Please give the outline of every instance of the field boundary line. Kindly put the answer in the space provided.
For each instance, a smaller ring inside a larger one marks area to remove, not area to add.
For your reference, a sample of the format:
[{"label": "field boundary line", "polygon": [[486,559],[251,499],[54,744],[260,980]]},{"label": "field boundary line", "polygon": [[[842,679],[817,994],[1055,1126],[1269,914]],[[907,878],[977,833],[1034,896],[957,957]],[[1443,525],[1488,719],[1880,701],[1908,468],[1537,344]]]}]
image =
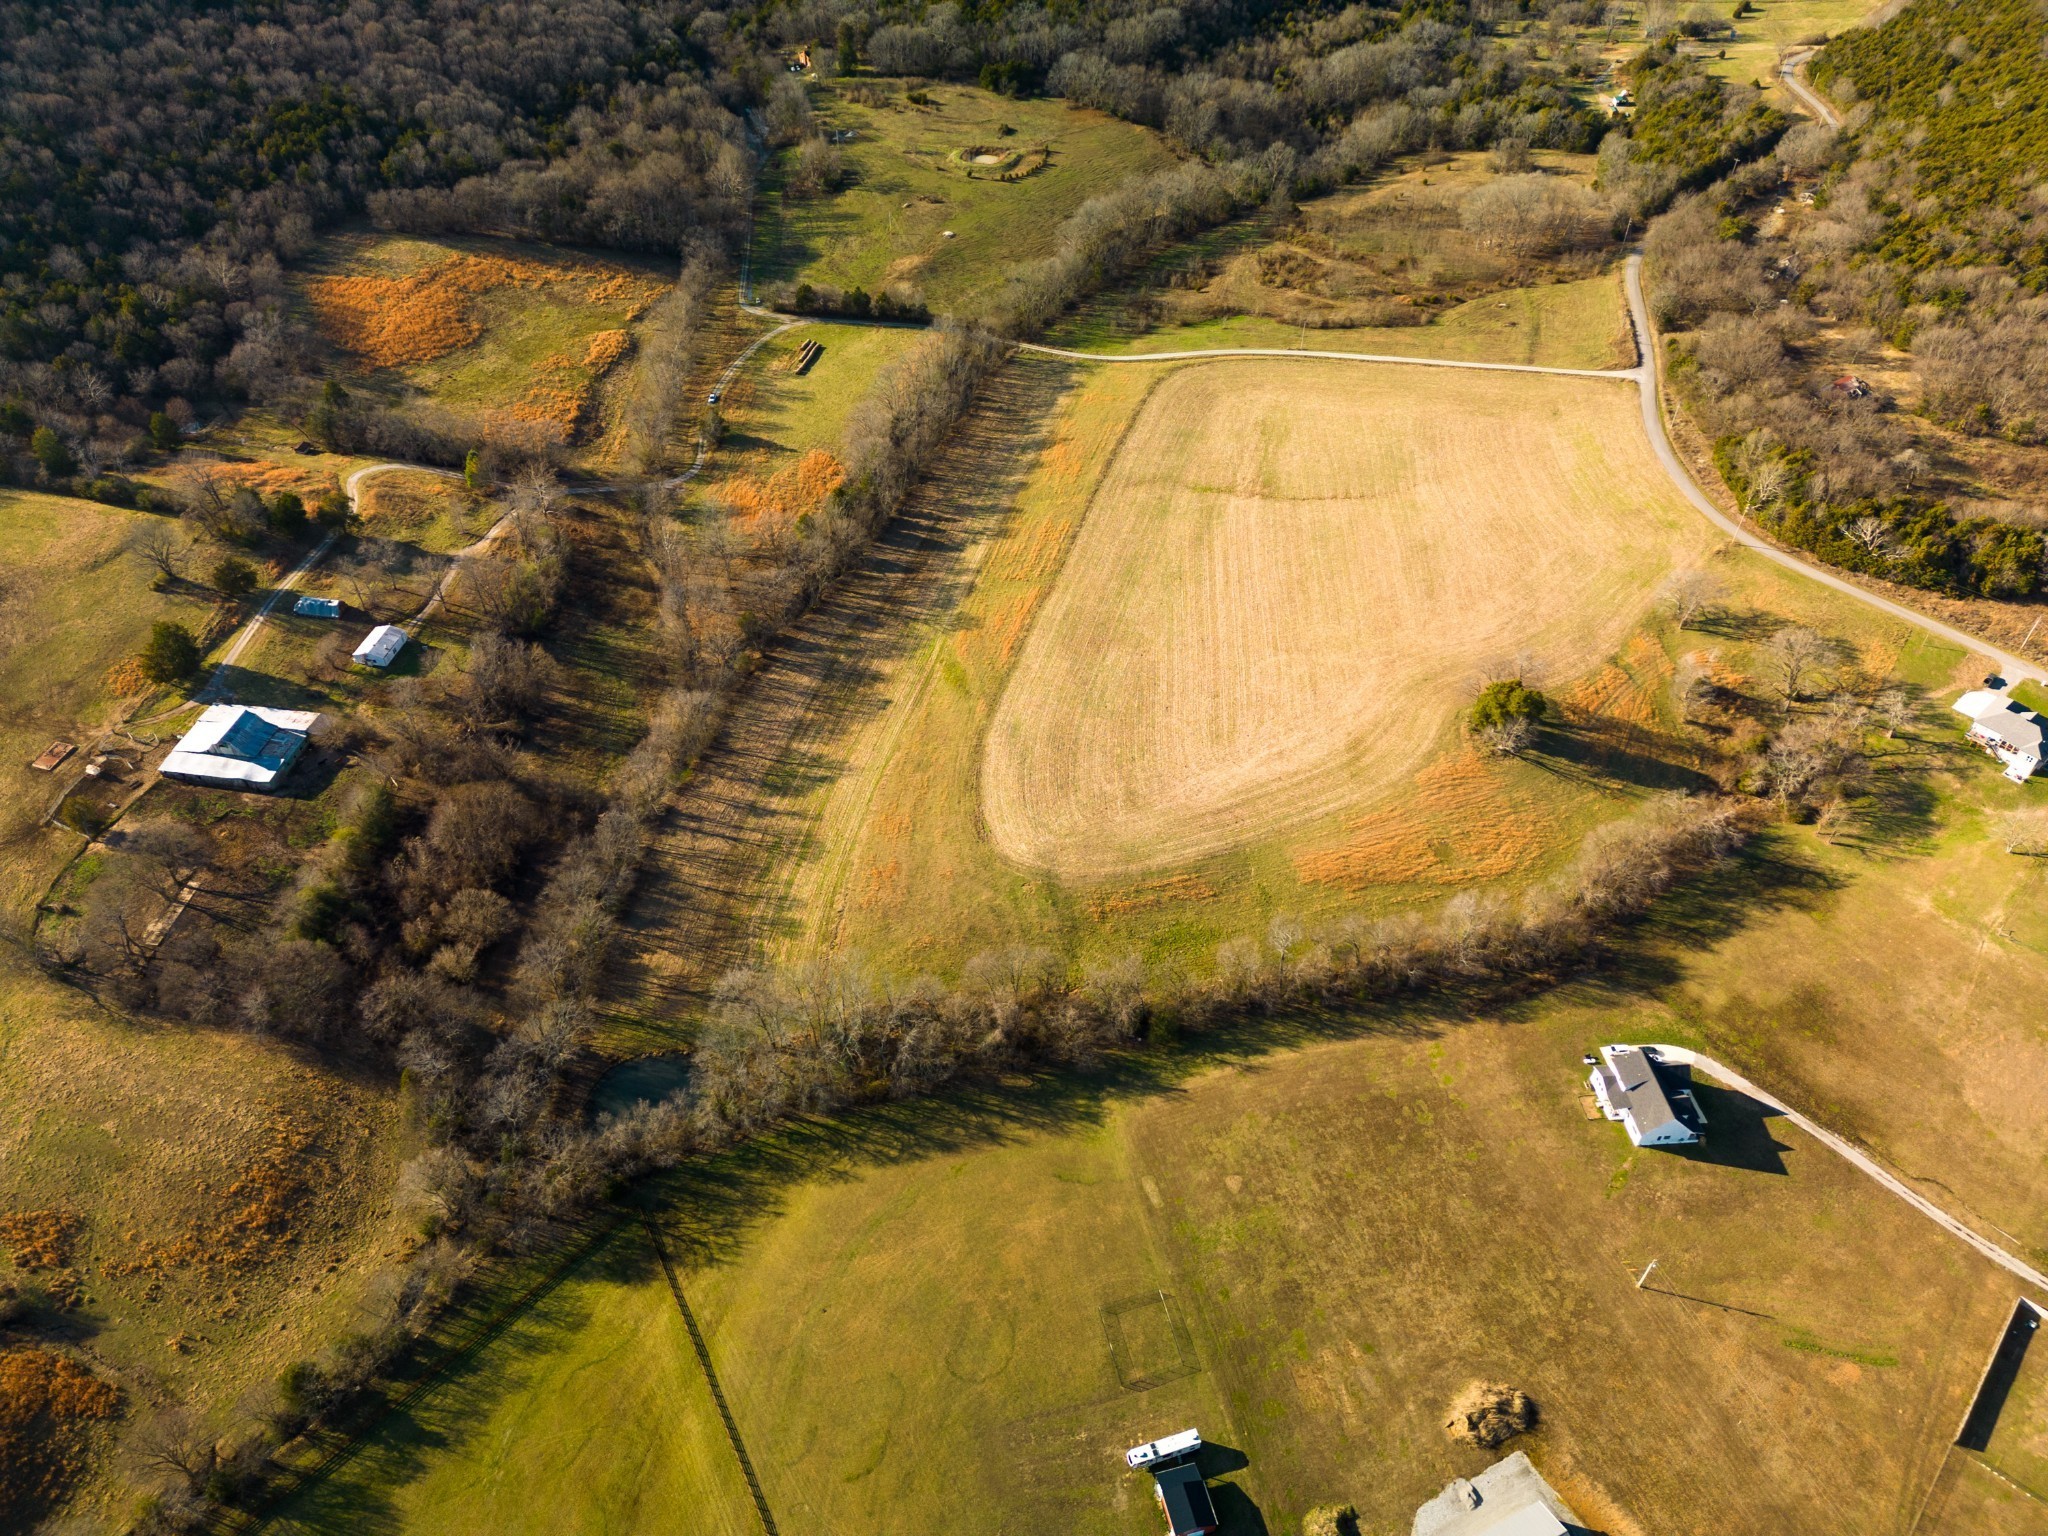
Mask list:
[{"label": "field boundary line", "polygon": [[1637,369],[1575,369],[1553,366],[1297,348],[1224,348],[1148,353],[1091,353],[1026,342],[1017,342],[1018,350],[1089,363],[1146,363],[1207,360],[1226,358],[1285,358],[1340,361],[1621,380],[1637,378]]},{"label": "field boundary line", "polygon": [[1669,479],[1708,520],[1742,546],[1782,566],[1904,622],[1927,631],[1974,654],[1988,656],[2007,678],[2048,682],[2048,671],[1935,618],[1874,593],[1827,569],[1788,552],[1748,528],[1714,504],[1678,458],[1664,425],[1662,397],[1662,363],[1658,337],[1650,320],[1641,282],[1642,255],[1633,252],[1626,260],[1624,274],[1629,308],[1643,362],[1631,373],[1639,380],[1644,427]]},{"label": "field boundary line", "polygon": [[664,1275],[702,1369],[742,1474],[748,1486],[761,1526],[767,1536],[780,1536],[754,1467],[718,1378],[705,1338],[687,1301],[669,1254],[652,1217],[643,1215],[641,1221]]},{"label": "field boundary line", "polygon": [[631,1217],[621,1212],[577,1244],[552,1268],[502,1306],[482,1319],[465,1339],[452,1345],[398,1396],[389,1399],[354,1433],[293,1476],[286,1486],[264,1500],[259,1510],[250,1512],[248,1525],[230,1520],[230,1527],[254,1533],[269,1527],[283,1503],[314,1487],[354,1457],[388,1418],[432,1393],[452,1369],[472,1358],[501,1335],[535,1303],[560,1286],[570,1274],[618,1233]]},{"label": "field boundary line", "polygon": [[2048,1294],[2048,1277],[1915,1191],[1850,1142],[1824,1128],[1777,1097],[1711,1057],[1681,1046],[1656,1045],[1649,1047],[1675,1063],[1695,1067],[1752,1098],[1784,1118],[1985,1257],[2044,1294]]}]

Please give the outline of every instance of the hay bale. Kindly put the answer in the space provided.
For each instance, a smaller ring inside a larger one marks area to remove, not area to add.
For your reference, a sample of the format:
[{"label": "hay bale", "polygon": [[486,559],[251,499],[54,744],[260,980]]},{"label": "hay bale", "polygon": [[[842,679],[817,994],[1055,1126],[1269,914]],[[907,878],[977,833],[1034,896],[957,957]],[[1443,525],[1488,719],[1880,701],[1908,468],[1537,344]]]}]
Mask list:
[{"label": "hay bale", "polygon": [[1303,1517],[1302,1536],[1358,1536],[1359,1530],[1357,1513],[1354,1506],[1347,1504],[1314,1507]]},{"label": "hay bale", "polygon": [[1538,1416],[1537,1404],[1522,1391],[1499,1383],[1473,1382],[1453,1400],[1445,1424],[1446,1433],[1454,1440],[1490,1450],[1535,1427]]}]

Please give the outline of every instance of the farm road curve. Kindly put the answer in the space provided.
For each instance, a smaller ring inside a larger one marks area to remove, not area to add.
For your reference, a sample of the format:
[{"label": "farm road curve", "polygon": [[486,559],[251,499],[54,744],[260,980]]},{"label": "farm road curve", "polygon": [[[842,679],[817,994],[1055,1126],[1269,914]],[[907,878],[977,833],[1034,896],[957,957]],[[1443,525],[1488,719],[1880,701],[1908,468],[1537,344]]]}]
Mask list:
[{"label": "farm road curve", "polygon": [[1649,1047],[1669,1061],[1694,1067],[1761,1103],[1802,1130],[1985,1257],[2044,1294],[2048,1294],[2048,1277],[1980,1234],[1927,1199],[1852,1144],[1820,1126],[1767,1091],[1710,1057],[1679,1046],[1657,1045]]}]

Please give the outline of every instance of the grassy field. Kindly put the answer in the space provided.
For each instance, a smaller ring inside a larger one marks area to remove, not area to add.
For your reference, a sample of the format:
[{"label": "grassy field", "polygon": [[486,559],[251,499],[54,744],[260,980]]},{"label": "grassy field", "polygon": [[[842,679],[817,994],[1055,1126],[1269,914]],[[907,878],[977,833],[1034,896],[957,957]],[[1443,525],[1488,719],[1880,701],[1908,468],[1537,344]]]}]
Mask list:
[{"label": "grassy field", "polygon": [[1062,344],[1089,351],[1143,353],[1233,347],[1328,350],[1585,369],[1631,367],[1635,362],[1632,336],[1626,326],[1618,287],[1611,275],[1543,286],[1512,289],[1456,305],[1423,325],[1302,328],[1268,316],[1245,314],[1157,325],[1136,336],[1123,335],[1110,323],[1077,326],[1062,335]]},{"label": "grassy field", "polygon": [[633,323],[672,281],[672,273],[654,262],[600,258],[538,246],[488,239],[431,239],[358,233],[332,236],[305,266],[296,291],[307,316],[353,373],[352,385],[392,400],[423,403],[447,412],[447,419],[538,442],[588,445],[606,434],[609,386],[615,369],[630,354]]},{"label": "grassy field", "polygon": [[[726,429],[704,476],[691,493],[696,500],[724,506],[739,519],[738,527],[755,537],[784,532],[797,516],[816,510],[838,480],[849,419],[885,367],[920,341],[920,330],[806,324],[770,340],[726,390],[720,408]],[[801,376],[789,370],[803,345],[815,339],[824,350]]]},{"label": "grassy field", "polygon": [[203,632],[213,608],[199,593],[156,593],[150,589],[150,570],[133,546],[155,517],[87,501],[0,489],[0,700],[0,783],[0,908],[8,932],[19,934],[59,866],[77,850],[78,836],[40,825],[61,787],[84,766],[75,756],[54,774],[32,771],[28,764],[56,739],[88,747],[120,711],[135,701],[115,690],[131,686],[110,675],[140,649],[155,621],[166,618]]},{"label": "grassy field", "polygon": [[1550,677],[1574,679],[1616,649],[1635,627],[1660,576],[1705,554],[1705,531],[1673,505],[1644,452],[1632,388],[1627,385],[1464,373],[1421,380],[1398,369],[1264,360],[1179,368],[1162,378],[1127,432],[1017,657],[984,741],[981,810],[997,854],[1070,879],[1107,880],[1154,872],[1316,822],[1378,786],[1407,782],[1452,724],[1475,669],[1526,650]]},{"label": "grassy field", "polygon": [[[1457,885],[1549,867],[1594,818],[1612,814],[1645,784],[1479,760],[1464,746],[1455,720],[1475,670],[1529,648],[1561,686],[1621,655],[1628,677],[1587,711],[1659,724],[1664,640],[1639,633],[1659,574],[1711,547],[1650,466],[1623,386],[1263,361],[1167,371],[1100,369],[1074,384],[1009,515],[970,556],[973,590],[901,650],[915,657],[875,685],[878,708],[848,711],[843,734],[812,749],[780,809],[814,823],[778,877],[773,934],[792,951],[845,946],[893,963],[949,968],[977,948],[1029,938],[1072,954],[1133,944],[1155,959],[1202,965],[1216,942],[1283,912],[1335,911],[1360,899],[1428,900]],[[1567,571],[1562,533],[1539,550],[1544,517],[1599,531],[1602,561]],[[1518,455],[1532,467],[1518,497],[1496,497],[1484,479]],[[1578,591],[1532,634],[1517,602]],[[1188,681],[1203,665],[1228,666],[1242,683],[1226,696]],[[1416,535],[1416,553],[1399,561],[1377,558],[1388,539]],[[1467,570],[1489,593],[1476,605],[1452,594]],[[1501,446],[1499,459],[1467,451],[1481,439]]]},{"label": "grassy field", "polygon": [[[70,499],[0,492],[0,552],[7,570],[0,683],[7,747],[4,918],[11,942],[0,948],[0,1212],[24,1233],[61,1232],[54,1251],[31,1259],[26,1235],[0,1240],[0,1279],[47,1288],[58,1299],[56,1332],[128,1392],[127,1417],[148,1413],[157,1393],[188,1395],[205,1409],[221,1409],[348,1325],[366,1272],[393,1239],[375,1205],[406,1143],[389,1099],[367,1085],[317,1072],[274,1044],[245,1034],[174,1030],[135,1022],[49,977],[20,946],[47,886],[85,844],[77,834],[39,825],[60,785],[26,765],[54,736],[89,745],[122,704],[107,676],[139,647],[156,618],[175,618],[203,631],[212,605],[196,596],[154,593],[133,542],[153,517]],[[84,1506],[113,1523],[111,1482],[91,1483]],[[35,1454],[68,1456],[61,1439],[38,1443]],[[59,1481],[89,1475],[83,1462],[70,1462]],[[89,878],[89,853],[71,883]],[[10,1463],[0,1478],[27,1475]]]},{"label": "grassy field", "polygon": [[[1668,1016],[1620,1017],[1591,993],[1558,998],[1513,1028],[1385,1020],[1353,1040],[1236,1059],[1186,1079],[1130,1074],[875,1113],[797,1133],[697,1171],[664,1193],[664,1226],[777,1525],[787,1531],[1140,1533],[1157,1529],[1148,1486],[1116,1454],[1137,1439],[1194,1422],[1217,1447],[1208,1463],[1233,1532],[1289,1531],[1312,1502],[1355,1500],[1371,1533],[1402,1531],[1415,1504],[1490,1458],[1448,1441],[1438,1424],[1449,1398],[1475,1377],[1518,1384],[1543,1407],[1531,1455],[1580,1510],[1615,1535],[1905,1529],[1939,1462],[2011,1293],[1986,1264],[1826,1152],[1711,1094],[1718,1150],[1706,1160],[1632,1152],[1617,1128],[1581,1113],[1578,1053],[1599,1038],[1672,1029]],[[701,1395],[664,1286],[634,1232],[437,1396],[386,1428],[283,1524],[286,1530],[665,1529],[683,1507],[693,1530],[745,1529],[746,1498]],[[635,1477],[575,1473],[598,1411],[633,1446]]]},{"label": "grassy field", "polygon": [[[1147,130],[1052,100],[1015,100],[952,83],[926,87],[927,106],[910,102],[901,81],[863,81],[858,88],[886,93],[886,105],[865,105],[851,98],[847,82],[814,87],[814,100],[825,128],[856,135],[843,149],[850,183],[836,194],[806,199],[789,196],[772,183],[757,214],[752,258],[757,285],[804,281],[879,292],[894,283],[912,284],[941,312],[965,312],[1017,262],[1049,254],[1058,224],[1090,197],[1126,179],[1171,165],[1174,157]],[[1051,150],[1042,167],[1012,182],[972,173],[955,152],[985,144]]]}]

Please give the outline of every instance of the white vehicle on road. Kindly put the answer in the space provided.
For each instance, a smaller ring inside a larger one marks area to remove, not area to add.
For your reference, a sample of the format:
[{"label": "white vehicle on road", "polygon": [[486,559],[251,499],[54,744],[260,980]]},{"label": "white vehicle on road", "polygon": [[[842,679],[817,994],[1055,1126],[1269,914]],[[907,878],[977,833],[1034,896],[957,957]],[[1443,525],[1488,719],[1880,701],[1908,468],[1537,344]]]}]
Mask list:
[{"label": "white vehicle on road", "polygon": [[1203,1442],[1197,1429],[1188,1430],[1131,1448],[1125,1454],[1126,1463],[1134,1469],[1150,1467],[1162,1462],[1170,1461],[1198,1452]]}]

